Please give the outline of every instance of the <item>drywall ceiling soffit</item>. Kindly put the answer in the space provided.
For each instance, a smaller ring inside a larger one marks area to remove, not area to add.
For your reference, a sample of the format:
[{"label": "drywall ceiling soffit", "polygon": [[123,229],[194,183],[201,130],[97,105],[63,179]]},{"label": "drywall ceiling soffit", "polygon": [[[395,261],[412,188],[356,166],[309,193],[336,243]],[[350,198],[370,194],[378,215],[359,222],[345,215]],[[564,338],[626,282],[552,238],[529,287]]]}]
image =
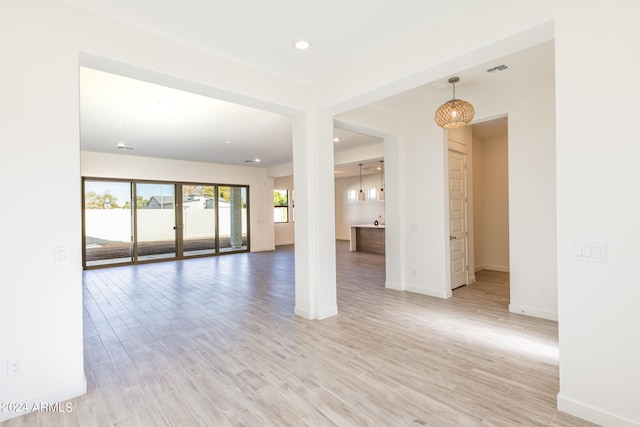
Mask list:
[{"label": "drywall ceiling soffit", "polygon": [[[168,39],[176,41],[292,81],[308,85],[314,85],[338,75],[345,69],[357,68],[384,52],[397,51],[410,39],[433,39],[422,36],[427,32],[456,22],[460,18],[459,11],[464,9],[467,14],[478,13],[505,1],[460,0],[454,3],[446,2],[437,3],[413,0],[383,0],[379,1],[353,0],[346,2],[340,0],[267,2],[256,0],[241,0],[229,2],[198,0],[184,0],[180,2],[159,2],[155,0],[111,0],[107,2],[100,0],[58,0],[64,3]],[[300,37],[311,41],[311,49],[299,51],[292,46]]]},{"label": "drywall ceiling soffit", "polygon": [[383,140],[379,138],[359,133],[337,128],[334,128],[334,137],[339,138],[339,140],[334,142],[334,152],[339,153],[351,150],[377,145],[383,143]]},{"label": "drywall ceiling soffit", "polygon": [[371,175],[381,175],[380,160],[384,159],[381,157],[375,159],[371,159],[364,161],[355,162],[338,165],[335,166],[334,171],[334,178],[342,178],[346,177],[359,176],[360,172],[359,164],[362,163],[362,176]]}]

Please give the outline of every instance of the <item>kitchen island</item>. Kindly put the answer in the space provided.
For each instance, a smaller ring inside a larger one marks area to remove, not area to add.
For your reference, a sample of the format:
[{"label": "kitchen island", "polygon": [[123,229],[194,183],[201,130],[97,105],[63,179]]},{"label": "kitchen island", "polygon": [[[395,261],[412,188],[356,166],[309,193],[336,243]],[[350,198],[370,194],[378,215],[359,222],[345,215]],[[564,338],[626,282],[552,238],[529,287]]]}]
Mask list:
[{"label": "kitchen island", "polygon": [[366,252],[380,254],[385,254],[385,225],[361,224],[359,225],[351,225],[350,244],[350,251]]}]

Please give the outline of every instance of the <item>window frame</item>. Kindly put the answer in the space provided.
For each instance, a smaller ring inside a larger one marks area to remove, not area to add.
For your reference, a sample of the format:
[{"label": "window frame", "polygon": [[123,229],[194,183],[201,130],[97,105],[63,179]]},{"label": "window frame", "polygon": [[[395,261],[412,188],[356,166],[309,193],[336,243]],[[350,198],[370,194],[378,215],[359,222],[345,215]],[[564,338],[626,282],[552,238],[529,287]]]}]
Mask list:
[{"label": "window frame", "polygon": [[[290,214],[290,189],[273,189],[274,195],[274,224],[286,224],[291,222],[290,219],[291,215]],[[282,194],[283,191],[286,198],[286,205],[275,205],[275,194],[278,193]],[[280,215],[276,215],[276,210],[280,210],[280,211],[284,210],[286,219],[283,221],[278,221],[277,218]]]}]

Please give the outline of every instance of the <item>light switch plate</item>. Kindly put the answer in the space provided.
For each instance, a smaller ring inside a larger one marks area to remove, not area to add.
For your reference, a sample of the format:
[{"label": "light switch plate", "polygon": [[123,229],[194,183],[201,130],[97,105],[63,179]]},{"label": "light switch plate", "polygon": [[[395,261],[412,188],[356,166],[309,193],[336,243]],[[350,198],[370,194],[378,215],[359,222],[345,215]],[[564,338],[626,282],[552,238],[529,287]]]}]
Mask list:
[{"label": "light switch plate", "polygon": [[592,262],[606,262],[606,243],[602,242],[582,241],[573,241],[571,245],[571,255],[572,259],[581,261]]},{"label": "light switch plate", "polygon": [[54,249],[55,263],[58,264],[65,263],[67,259],[67,248],[65,247],[57,247]]}]

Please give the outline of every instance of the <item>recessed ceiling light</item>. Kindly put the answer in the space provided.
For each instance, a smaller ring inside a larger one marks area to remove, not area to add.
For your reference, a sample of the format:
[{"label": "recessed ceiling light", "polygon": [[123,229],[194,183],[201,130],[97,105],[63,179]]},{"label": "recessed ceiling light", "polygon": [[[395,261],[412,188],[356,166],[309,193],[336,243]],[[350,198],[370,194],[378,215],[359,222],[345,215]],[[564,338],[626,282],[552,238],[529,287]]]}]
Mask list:
[{"label": "recessed ceiling light", "polygon": [[310,43],[307,41],[303,39],[298,39],[300,40],[295,41],[294,45],[297,49],[301,50],[305,50],[309,48],[310,47]]},{"label": "recessed ceiling light", "polygon": [[119,128],[122,128],[123,126],[123,124],[121,123],[119,123],[115,125]]},{"label": "recessed ceiling light", "polygon": [[258,162],[262,161],[259,159],[261,158],[257,158],[253,161]]},{"label": "recessed ceiling light", "polygon": [[225,144],[231,144],[232,142],[227,140],[226,142],[225,140]]},{"label": "recessed ceiling light", "polygon": [[333,140],[335,143],[339,142],[340,140],[340,138],[338,137],[334,137]]}]

